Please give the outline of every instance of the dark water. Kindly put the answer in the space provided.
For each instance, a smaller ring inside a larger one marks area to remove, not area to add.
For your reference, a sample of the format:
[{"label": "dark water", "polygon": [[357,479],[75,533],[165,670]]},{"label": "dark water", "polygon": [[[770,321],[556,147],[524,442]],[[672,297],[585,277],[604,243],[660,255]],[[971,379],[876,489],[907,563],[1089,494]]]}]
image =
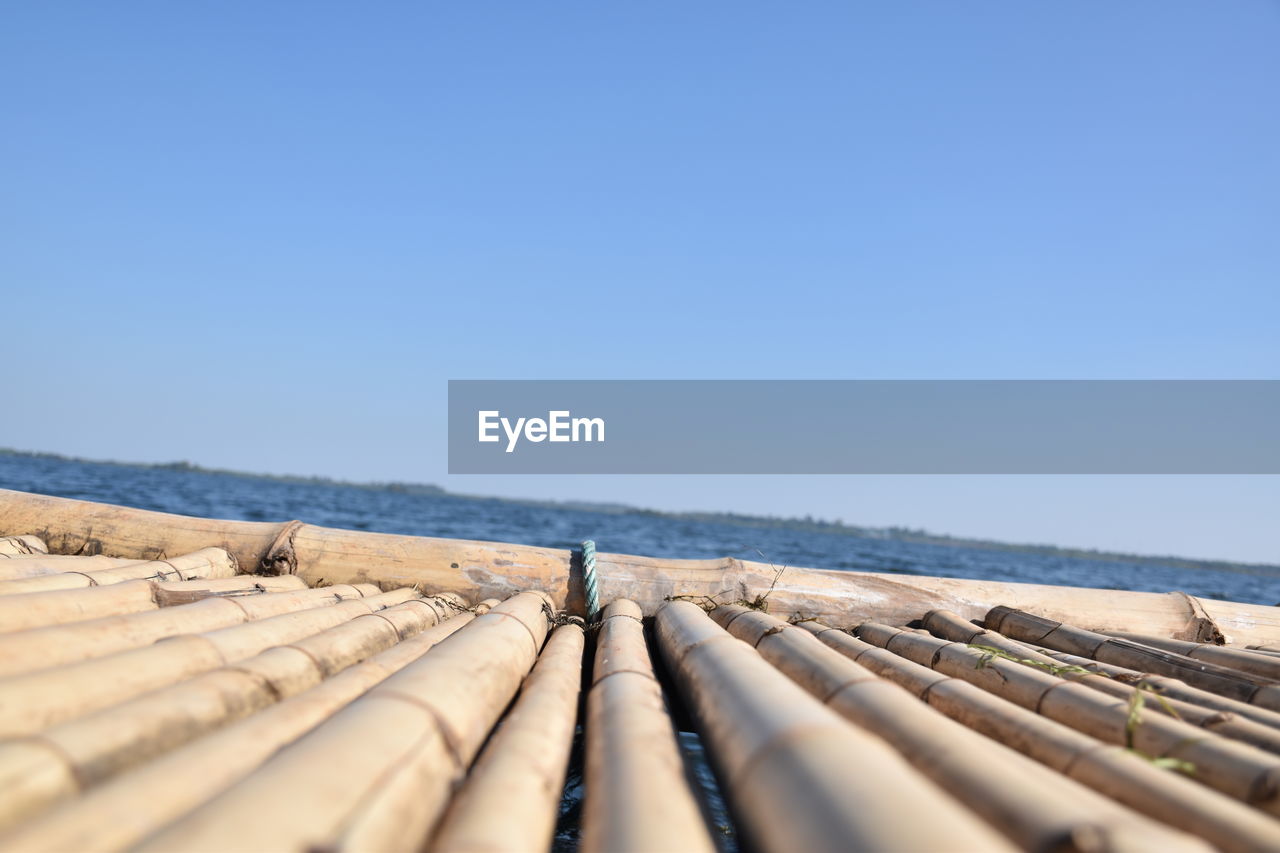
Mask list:
[{"label": "dark water", "polygon": [[846,533],[784,529],[666,518],[640,512],[590,511],[448,495],[417,494],[323,483],[296,483],[180,469],[148,468],[0,454],[0,487],[200,516],[259,521],[299,520],[325,526],[405,534],[499,541],[562,548],[576,547],[585,537],[595,539],[601,551],[684,558],[732,556],[760,560],[760,553],[776,565],[885,572],[1163,592],[1177,589],[1198,596],[1272,605],[1280,601],[1280,577],[1270,571],[1238,571],[1024,553],[853,536]]}]

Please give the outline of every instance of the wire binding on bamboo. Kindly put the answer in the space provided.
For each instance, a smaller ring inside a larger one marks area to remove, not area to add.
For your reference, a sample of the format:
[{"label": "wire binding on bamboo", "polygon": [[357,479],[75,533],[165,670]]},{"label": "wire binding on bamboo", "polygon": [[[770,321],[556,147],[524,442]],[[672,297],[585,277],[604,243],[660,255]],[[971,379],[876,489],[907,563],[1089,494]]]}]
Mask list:
[{"label": "wire binding on bamboo", "polygon": [[406,589],[364,598],[356,598],[320,608],[281,615],[203,633],[171,637],[153,645],[120,652],[102,657],[0,679],[0,738],[32,734],[50,726],[116,704],[137,695],[243,659],[276,645],[288,644],[351,619],[417,597],[416,591]]},{"label": "wire binding on bamboo", "polygon": [[367,614],[289,644],[274,647],[245,660],[45,730],[37,736],[0,742],[0,788],[6,795],[0,802],[0,830],[39,810],[222,725],[312,687],[344,669],[434,625],[460,609],[456,601],[411,599],[378,612]]},{"label": "wire binding on bamboo", "polygon": [[731,634],[755,648],[763,657],[829,707],[859,727],[885,740],[927,777],[1026,850],[1094,851],[1158,846],[1162,849],[1209,850],[1206,844],[1137,813],[936,712],[899,687],[826,646],[810,633],[769,615],[737,605],[717,607],[710,616]]},{"label": "wire binding on bamboo", "polygon": [[31,534],[0,537],[0,558],[19,557],[42,554],[47,554],[47,545],[38,537]]},{"label": "wire binding on bamboo", "polygon": [[[1280,716],[1270,711],[1190,687],[1175,679],[1147,674],[1083,659],[1084,665],[1062,660],[1051,653],[1008,638],[994,631],[977,627],[946,611],[931,611],[923,621],[933,634],[948,640],[1001,651],[1019,662],[1038,667],[1129,703],[1137,701],[1136,691],[1145,691],[1142,699],[1150,711],[1170,716],[1190,724],[1280,755],[1280,729],[1272,725]],[[1161,700],[1145,703],[1146,692]]]},{"label": "wire binding on bamboo", "polygon": [[417,849],[426,841],[456,785],[534,663],[549,629],[549,601],[539,593],[522,593],[508,599],[294,743],[246,779],[144,843],[141,850],[208,849]]},{"label": "wire binding on bamboo", "polygon": [[1133,669],[1175,677],[1191,685],[1234,699],[1274,711],[1280,711],[1280,684],[1266,679],[1252,679],[1235,670],[1202,661],[1194,661],[1179,655],[1030,614],[1022,611],[1001,606],[991,609],[983,624],[1016,640],[1040,644],[1059,651],[1083,656]]},{"label": "wire binding on bamboo", "polygon": [[76,556],[37,554],[10,558],[0,562],[0,581],[9,581],[53,575],[69,572],[81,572],[88,573],[138,564],[147,561],[131,558],[116,558],[104,556]]},{"label": "wire binding on bamboo", "polygon": [[1165,715],[1141,713],[1135,725],[1132,704],[1045,671],[987,654],[966,645],[925,636],[874,623],[864,623],[855,629],[856,636],[930,668],[971,682],[986,690],[1108,743],[1125,745],[1148,756],[1178,760],[1195,766],[1194,780],[1276,815],[1280,815],[1280,757]]},{"label": "wire binding on bamboo", "polygon": [[252,596],[306,589],[305,583],[295,576],[267,577],[240,575],[232,578],[170,582],[164,581],[132,580],[106,586],[4,595],[0,597],[0,634],[85,621],[112,616],[153,611],[162,607],[191,603],[215,596]]},{"label": "wire binding on bamboo", "polygon": [[471,622],[474,615],[463,611],[444,622],[332,677],[319,685],[166,754],[112,779],[20,826],[7,836],[0,837],[0,849],[17,852],[88,850],[111,853],[133,847],[247,777],[279,750],[306,734],[378,684],[415,661],[440,642]]},{"label": "wire binding on bamboo", "polygon": [[[266,593],[295,592],[308,589],[306,582],[297,576],[287,575],[280,576],[238,575],[231,578],[212,578],[188,581],[150,581],[155,591],[155,601],[158,607],[178,606],[214,596],[248,597]],[[370,583],[349,585],[365,591],[365,595],[377,594],[380,588]]]},{"label": "wire binding on bamboo", "polygon": [[1121,747],[1105,745],[1093,737],[996,696],[964,680],[948,676],[818,622],[808,620],[797,625],[814,634],[825,645],[910,692],[944,715],[1152,818],[1202,837],[1227,853],[1262,853],[1280,848],[1280,823],[1252,807],[1204,787],[1174,771],[1166,770]]},{"label": "wire binding on bamboo", "polygon": [[[1225,697],[1191,686],[1176,678],[1144,672],[1009,639],[1003,635],[974,625],[947,611],[935,610],[925,615],[923,622],[936,636],[953,641],[991,646],[1021,657],[1037,660],[1051,667],[1060,666],[1095,673],[1114,679],[1113,683],[1137,685],[1170,701],[1155,704],[1151,707],[1160,712],[1167,712],[1166,705],[1183,716],[1200,720],[1199,724],[1274,752],[1279,752],[1280,713]],[[1183,703],[1223,712],[1270,728],[1265,729],[1240,723],[1231,716],[1213,715],[1206,718],[1203,713],[1186,707]],[[1076,679],[1097,688],[1107,682]],[[1121,695],[1116,687],[1109,690]]]},{"label": "wire binding on bamboo", "polygon": [[1245,649],[1229,648],[1214,644],[1189,642],[1135,633],[1107,632],[1108,636],[1123,639],[1197,660],[1219,665],[1244,673],[1248,676],[1280,682],[1280,660]]},{"label": "wire binding on bamboo", "polygon": [[1015,850],[1003,836],[925,779],[884,742],[850,725],[761,658],[751,647],[726,633],[695,604],[679,600],[667,603],[656,615],[657,637],[668,667],[698,722],[740,827],[760,851],[945,850]]},{"label": "wire binding on bamboo", "polygon": [[104,617],[99,619],[34,629],[18,633],[0,634],[0,678],[100,657],[153,643],[169,637],[205,632],[292,612],[307,610],[378,593],[377,586],[367,585],[363,588],[341,585],[322,589],[285,592],[253,597],[213,596],[188,604],[163,608],[147,612]]},{"label": "wire binding on bamboo", "polygon": [[555,629],[525,682],[515,706],[502,721],[452,801],[431,846],[438,853],[527,853],[550,849],[574,735],[581,684],[584,632],[578,624],[564,624]]},{"label": "wire binding on bamboo", "polygon": [[585,792],[582,828],[582,849],[587,853],[645,853],[652,850],[711,851],[716,850],[688,780],[674,727],[646,643],[640,607],[628,600],[617,599],[605,607],[597,639],[593,683],[587,700]]},{"label": "wire binding on bamboo", "polygon": [[109,568],[81,571],[61,571],[57,573],[0,581],[0,595],[109,585],[136,579],[169,580],[175,581],[208,578],[228,578],[237,575],[237,563],[231,554],[220,548],[205,548],[194,552],[170,559],[136,562]]}]

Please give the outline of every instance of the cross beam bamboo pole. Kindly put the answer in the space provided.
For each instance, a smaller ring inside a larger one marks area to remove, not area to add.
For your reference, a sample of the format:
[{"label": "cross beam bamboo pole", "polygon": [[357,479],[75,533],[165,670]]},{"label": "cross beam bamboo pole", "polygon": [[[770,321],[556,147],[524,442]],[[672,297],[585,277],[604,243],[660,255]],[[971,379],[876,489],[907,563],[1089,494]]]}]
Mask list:
[{"label": "cross beam bamboo pole", "polygon": [[71,572],[92,572],[138,564],[145,561],[134,558],[118,558],[103,556],[73,556],[37,554],[10,558],[0,562],[0,580],[7,581]]},{"label": "cross beam bamboo pole", "polygon": [[196,602],[146,612],[105,617],[100,619],[0,635],[0,678],[100,657],[153,643],[159,640],[180,635],[201,633],[292,612],[307,610],[378,592],[377,587],[339,586],[279,593],[249,598],[214,596]]},{"label": "cross beam bamboo pole", "polygon": [[584,633],[579,625],[565,624],[555,629],[520,691],[519,699],[489,741],[445,815],[431,848],[439,853],[525,853],[550,849],[575,730],[582,673]]},{"label": "cross beam bamboo pole", "polygon": [[66,571],[0,582],[0,595],[62,589],[70,589],[113,584],[136,579],[173,580],[188,580],[204,578],[228,578],[237,575],[237,564],[235,558],[221,548],[204,548],[181,556],[168,559],[134,563],[92,571]]},{"label": "cross beam bamboo pole", "polygon": [[254,774],[140,846],[142,850],[207,849],[299,850],[316,848],[361,850],[418,849],[426,840],[456,785],[536,659],[549,628],[547,599],[538,593],[522,593],[503,602],[276,756]]},{"label": "cross beam bamboo pole", "polygon": [[912,693],[940,713],[1154,819],[1199,836],[1228,853],[1262,853],[1280,848],[1280,824],[1265,814],[1230,797],[1208,789],[1175,772],[1165,770],[1120,747],[1104,745],[1095,738],[987,692],[969,682],[940,673],[823,624],[810,621],[798,625],[812,633],[825,645]]},{"label": "cross beam bamboo pole", "polygon": [[109,853],[132,847],[250,775],[281,748],[297,740],[382,681],[417,660],[430,649],[472,621],[473,615],[464,612],[332,677],[317,686],[161,756],[23,824],[0,840],[0,848],[9,851],[41,851],[92,850]]},{"label": "cross beam bamboo pole", "polygon": [[597,640],[593,681],[587,703],[585,794],[582,825],[582,849],[588,853],[645,853],[652,850],[715,851],[702,813],[688,781],[675,730],[646,645],[641,609],[634,603],[621,598],[606,606]]},{"label": "cross beam bamboo pole", "polygon": [[758,653],[720,628],[696,604],[673,600],[657,612],[657,637],[669,669],[699,723],[740,827],[760,851],[930,850],[1014,850],[1001,835],[925,779],[884,742],[851,725],[765,661]]},{"label": "cross beam bamboo pole", "polygon": [[1097,667],[1096,662],[1085,659],[1085,665],[1062,661],[1052,655],[990,630],[979,628],[946,611],[930,611],[923,623],[937,636],[950,641],[999,649],[1025,662],[1130,703],[1138,689],[1164,696],[1164,701],[1152,701],[1149,706],[1152,711],[1173,716],[1193,725],[1280,755],[1280,730],[1271,723],[1280,716],[1270,711],[1189,687],[1175,679],[1147,674],[1108,665],[1106,670]]},{"label": "cross beam bamboo pole", "polygon": [[6,792],[0,803],[0,830],[154,756],[166,752],[213,729],[307,689],[336,673],[440,622],[460,608],[456,600],[411,599],[379,612],[367,614],[293,643],[274,647],[253,657],[53,727],[36,736],[0,742],[0,789]]},{"label": "cross beam bamboo pole", "polygon": [[968,646],[873,623],[865,623],[856,629],[856,636],[930,668],[971,682],[986,690],[1106,742],[1125,745],[1151,756],[1175,758],[1195,765],[1195,780],[1275,815],[1280,815],[1280,757],[1180,720],[1158,714],[1141,714],[1138,725],[1131,724],[1131,703],[1101,693],[1083,685],[1022,664],[989,656]]},{"label": "cross beam bamboo pole", "polygon": [[[472,601],[534,587],[548,592],[555,606],[583,615],[584,601],[580,578],[571,576],[569,551],[516,545],[335,530],[295,522],[271,523],[208,520],[25,493],[0,490],[0,533],[41,533],[59,553],[111,553],[144,558],[217,544],[229,549],[247,570],[300,575],[311,584],[376,582],[384,588],[418,585],[422,589],[457,592]],[[1059,619],[1088,618],[1090,627],[1100,630],[1133,630],[1188,639],[1206,639],[1220,630],[1240,644],[1280,642],[1280,608],[1199,599],[1180,593],[1164,594],[853,572],[834,572],[789,568],[770,597],[772,612],[842,621],[851,611],[899,625],[932,608],[948,608],[968,618],[982,617],[991,606],[1003,602]],[[669,595],[752,597],[768,590],[775,574],[772,566],[728,558],[712,560],[674,560],[599,553],[596,563],[601,599],[629,598],[651,616]]]},{"label": "cross beam bamboo pole", "polygon": [[0,558],[29,556],[35,554],[47,554],[47,546],[39,537],[32,535],[16,535],[12,536],[0,537]]},{"label": "cross beam bamboo pole", "polygon": [[984,622],[989,628],[1021,641],[1040,644],[1056,650],[1079,655],[1141,671],[1148,671],[1177,678],[1190,685],[1274,711],[1280,711],[1280,684],[1266,679],[1251,679],[1232,669],[1201,661],[1194,661],[1179,655],[1102,634],[1007,607],[998,606],[989,612]]},{"label": "cross beam bamboo pole", "polygon": [[290,643],[363,614],[377,611],[417,596],[416,592],[406,589],[305,611],[288,613],[262,620],[203,633],[173,637],[156,644],[53,668],[0,679],[0,738],[32,734],[50,726],[113,705],[140,694],[249,657],[276,645]]},{"label": "cross beam bamboo pole", "polygon": [[1184,656],[1196,660],[1227,667],[1257,678],[1280,682],[1280,661],[1245,649],[1229,648],[1213,644],[1176,640],[1143,634],[1119,632],[1107,632],[1108,636],[1127,640]]},{"label": "cross beam bamboo pole", "polygon": [[764,658],[846,719],[889,743],[923,774],[1008,836],[1011,841],[1027,850],[1141,850],[1150,848],[1208,850],[1205,844],[1116,804],[1111,800],[936,712],[907,692],[828,647],[810,633],[767,614],[739,606],[721,606],[710,615],[731,634],[757,649]]}]

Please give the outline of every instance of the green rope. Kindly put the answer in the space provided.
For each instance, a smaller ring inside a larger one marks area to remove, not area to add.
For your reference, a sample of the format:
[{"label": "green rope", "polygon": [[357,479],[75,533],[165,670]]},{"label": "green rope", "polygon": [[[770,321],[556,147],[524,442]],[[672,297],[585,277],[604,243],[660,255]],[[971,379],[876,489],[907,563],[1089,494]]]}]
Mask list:
[{"label": "green rope", "polygon": [[599,598],[596,575],[596,547],[594,541],[585,539],[582,543],[582,562],[587,615],[587,622],[594,621],[599,611]]}]

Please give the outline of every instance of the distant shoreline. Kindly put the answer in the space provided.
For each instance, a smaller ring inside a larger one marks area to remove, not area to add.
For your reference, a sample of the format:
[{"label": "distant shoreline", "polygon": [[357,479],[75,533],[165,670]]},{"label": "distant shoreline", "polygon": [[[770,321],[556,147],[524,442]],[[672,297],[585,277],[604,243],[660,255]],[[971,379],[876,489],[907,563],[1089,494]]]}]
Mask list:
[{"label": "distant shoreline", "polygon": [[318,485],[408,494],[492,501],[510,504],[612,514],[636,514],[666,519],[725,524],[747,528],[783,529],[923,544],[1111,562],[1168,566],[1190,569],[1207,569],[1280,577],[1280,565],[1186,558],[1166,555],[1150,555],[962,537],[897,526],[869,527],[811,518],[777,517],[734,513],[665,511],[636,507],[627,504],[511,498],[451,492],[432,484],[393,482],[356,482],[320,476],[274,475],[200,466],[189,462],[145,463],[90,459],[53,453],[0,448],[0,456],[8,456],[148,470],[169,470],[285,483]]}]

